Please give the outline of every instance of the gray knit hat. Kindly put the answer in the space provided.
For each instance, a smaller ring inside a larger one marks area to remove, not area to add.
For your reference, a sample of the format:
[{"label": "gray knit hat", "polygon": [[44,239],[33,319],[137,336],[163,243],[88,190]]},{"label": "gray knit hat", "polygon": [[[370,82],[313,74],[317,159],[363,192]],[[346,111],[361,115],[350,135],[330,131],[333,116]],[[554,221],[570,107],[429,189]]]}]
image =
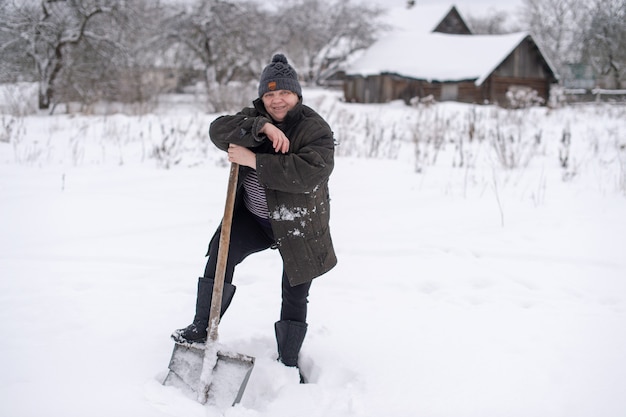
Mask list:
[{"label": "gray knit hat", "polygon": [[286,57],[282,53],[274,55],[270,64],[265,67],[262,73],[258,89],[259,97],[270,91],[281,90],[289,90],[301,97],[303,95],[296,71],[289,65]]}]

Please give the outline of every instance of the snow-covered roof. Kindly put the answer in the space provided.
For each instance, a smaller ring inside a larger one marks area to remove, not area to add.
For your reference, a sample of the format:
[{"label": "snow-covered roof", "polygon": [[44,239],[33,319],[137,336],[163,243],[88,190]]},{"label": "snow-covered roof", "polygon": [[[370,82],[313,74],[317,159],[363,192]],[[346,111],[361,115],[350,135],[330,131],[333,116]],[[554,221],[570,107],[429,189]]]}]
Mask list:
[{"label": "snow-covered roof", "polygon": [[425,5],[415,6],[409,9],[405,7],[400,8],[396,7],[389,9],[383,17],[383,22],[396,30],[406,32],[431,33],[451,10],[453,6],[449,5],[437,5]]},{"label": "snow-covered roof", "polygon": [[455,35],[436,33],[419,33],[415,31],[396,30],[378,41],[364,52],[362,56],[349,66],[347,74],[365,76],[383,73],[393,73],[407,77],[432,81],[448,81],[475,80],[476,85],[481,85],[484,81],[511,52],[529,35],[525,32],[503,35]]}]

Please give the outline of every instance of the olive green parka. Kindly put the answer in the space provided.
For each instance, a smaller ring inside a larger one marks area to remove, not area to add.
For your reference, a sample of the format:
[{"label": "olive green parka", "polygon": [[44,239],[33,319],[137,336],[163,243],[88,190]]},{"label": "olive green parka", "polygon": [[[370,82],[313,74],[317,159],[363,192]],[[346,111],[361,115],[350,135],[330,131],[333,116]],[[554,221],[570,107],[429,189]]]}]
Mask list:
[{"label": "olive green parka", "polygon": [[[230,143],[246,147],[256,153],[257,175],[266,192],[270,221],[277,247],[282,257],[286,274],[292,286],[307,282],[327,272],[336,265],[337,261],[329,229],[330,203],[328,184],[329,177],[334,167],[334,138],[330,127],[320,115],[300,101],[287,115],[282,123],[274,123],[265,109],[261,99],[256,99],[253,104],[234,115],[227,115],[217,118],[210,126],[210,138],[217,147],[226,152]],[[275,152],[269,139],[258,131],[268,122],[273,123],[283,131],[290,142],[289,151],[285,154]],[[241,166],[236,201],[241,205],[243,191],[242,182],[251,168]]]}]

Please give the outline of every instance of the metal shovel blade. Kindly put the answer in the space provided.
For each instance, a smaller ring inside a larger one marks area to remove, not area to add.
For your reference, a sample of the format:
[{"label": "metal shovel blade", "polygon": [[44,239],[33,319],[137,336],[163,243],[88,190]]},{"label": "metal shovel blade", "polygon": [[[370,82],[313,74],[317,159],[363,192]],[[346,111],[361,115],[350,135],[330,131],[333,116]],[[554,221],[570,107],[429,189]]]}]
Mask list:
[{"label": "metal shovel blade", "polygon": [[189,396],[198,399],[206,391],[206,403],[221,408],[230,407],[240,402],[254,365],[254,358],[246,355],[228,352],[218,352],[216,364],[211,373],[211,383],[207,388],[201,381],[205,352],[204,345],[189,346],[176,343],[172,355],[169,365],[169,372],[163,383],[164,385],[173,386],[179,389]]},{"label": "metal shovel blade", "polygon": [[195,394],[197,400],[203,404],[215,405],[222,408],[234,405],[240,401],[250,376],[254,363],[254,358],[236,353],[217,352],[218,326],[221,314],[222,299],[230,236],[238,178],[238,166],[232,162],[229,177],[226,203],[221,228],[219,246],[216,269],[212,293],[210,313],[208,318],[207,339],[205,344],[187,345],[175,344],[169,366],[169,372],[163,384],[176,386],[190,395]]}]

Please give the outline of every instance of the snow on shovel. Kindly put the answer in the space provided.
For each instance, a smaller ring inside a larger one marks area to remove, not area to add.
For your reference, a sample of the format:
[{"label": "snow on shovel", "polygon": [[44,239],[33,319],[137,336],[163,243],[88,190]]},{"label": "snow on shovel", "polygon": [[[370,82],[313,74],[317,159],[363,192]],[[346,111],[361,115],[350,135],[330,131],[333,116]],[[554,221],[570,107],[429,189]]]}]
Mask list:
[{"label": "snow on shovel", "polygon": [[224,281],[228,252],[238,174],[238,167],[237,163],[231,163],[228,187],[224,216],[222,223],[216,271],[212,296],[207,339],[205,344],[196,343],[189,345],[176,343],[172,355],[169,365],[169,372],[163,383],[165,385],[174,386],[184,391],[187,395],[195,397],[200,403],[214,405],[220,408],[228,407],[238,403],[241,399],[254,365],[254,358],[249,356],[237,353],[220,351],[218,341],[218,326],[220,318]]}]

